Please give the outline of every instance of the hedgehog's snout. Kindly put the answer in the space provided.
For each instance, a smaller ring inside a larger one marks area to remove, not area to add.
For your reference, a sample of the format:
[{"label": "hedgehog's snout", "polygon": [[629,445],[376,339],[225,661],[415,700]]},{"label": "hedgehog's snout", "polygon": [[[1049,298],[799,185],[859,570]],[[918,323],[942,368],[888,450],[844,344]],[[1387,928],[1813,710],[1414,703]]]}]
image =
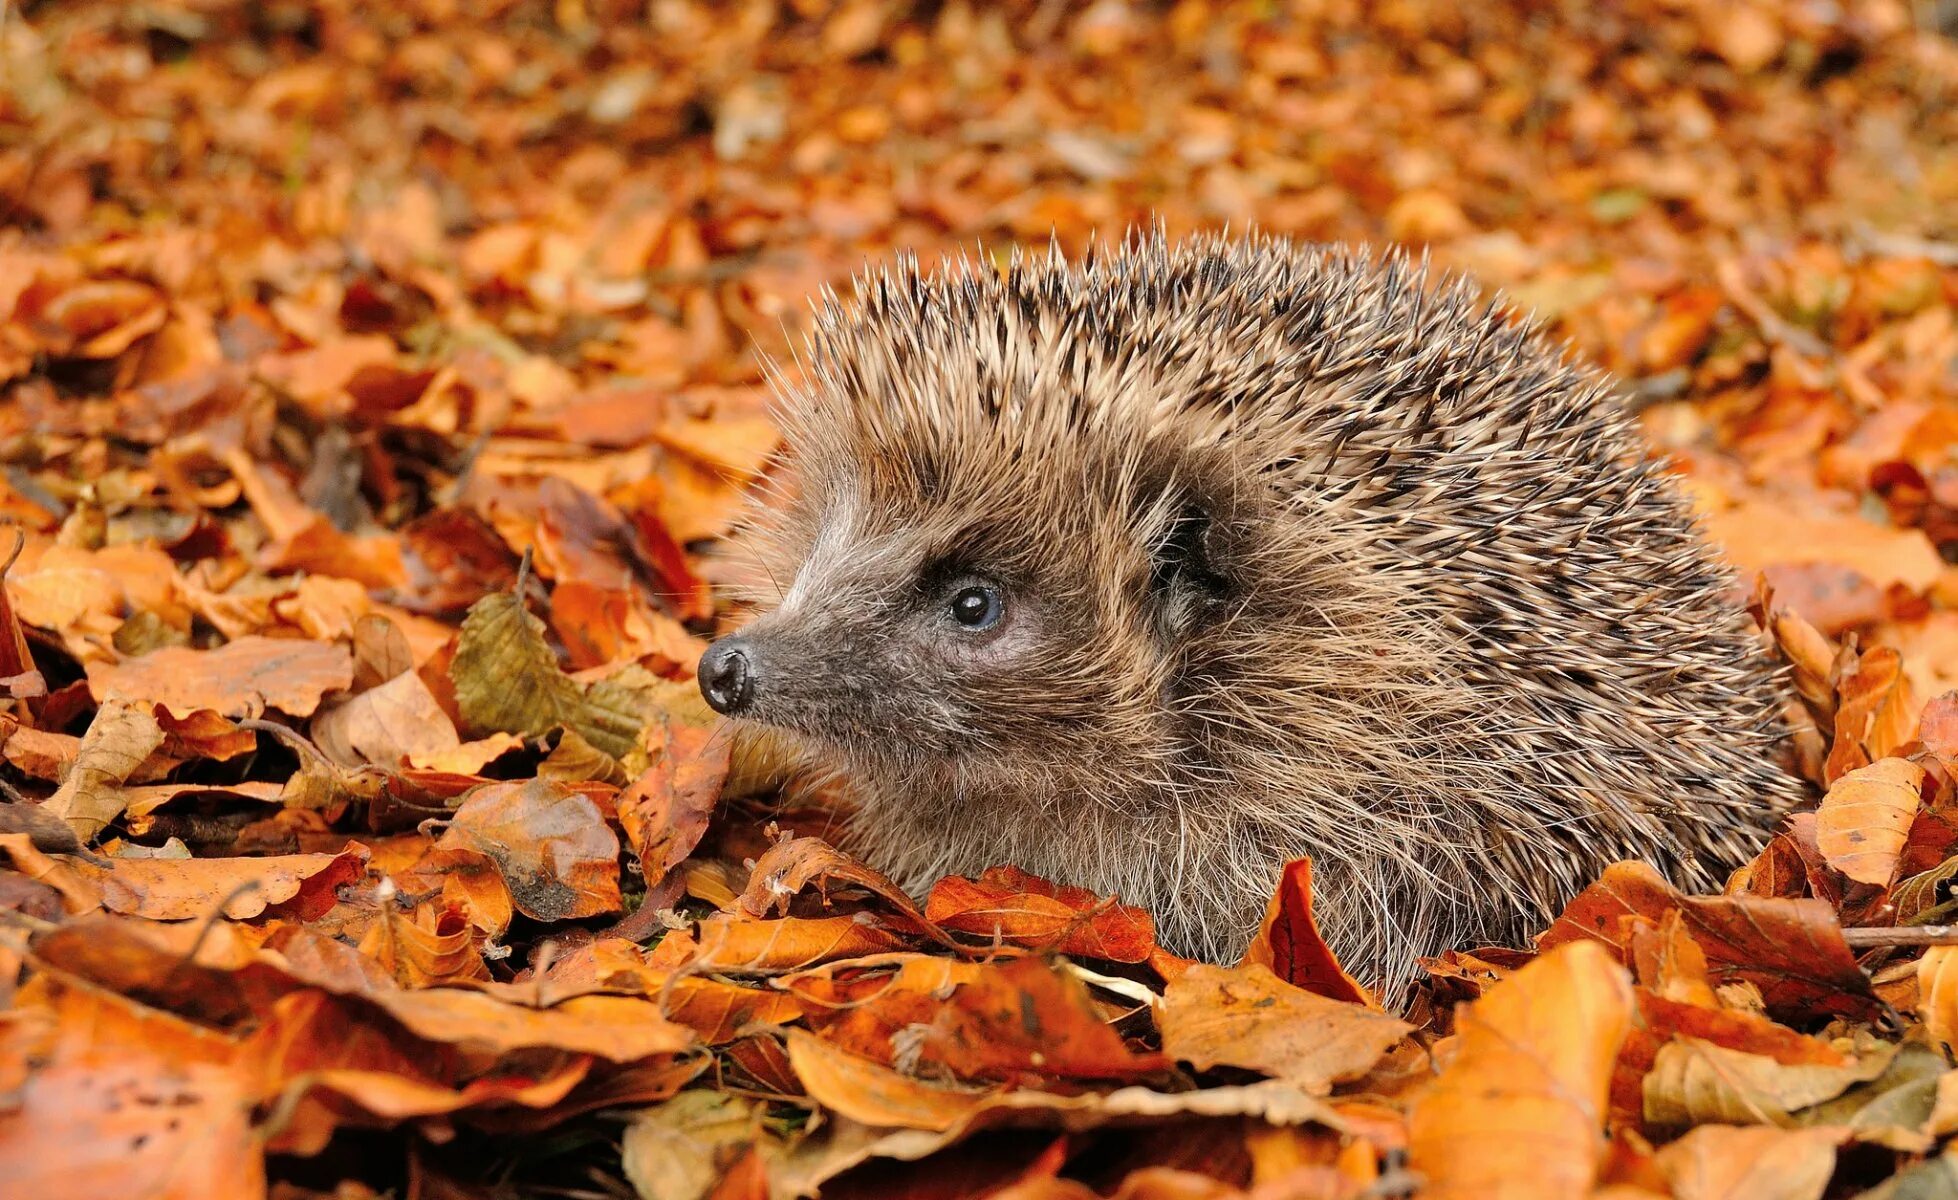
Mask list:
[{"label": "hedgehog's snout", "polygon": [[755,696],[758,674],[750,646],[741,636],[732,636],[716,640],[702,655],[697,672],[699,687],[709,705],[722,715],[737,716],[751,706]]}]

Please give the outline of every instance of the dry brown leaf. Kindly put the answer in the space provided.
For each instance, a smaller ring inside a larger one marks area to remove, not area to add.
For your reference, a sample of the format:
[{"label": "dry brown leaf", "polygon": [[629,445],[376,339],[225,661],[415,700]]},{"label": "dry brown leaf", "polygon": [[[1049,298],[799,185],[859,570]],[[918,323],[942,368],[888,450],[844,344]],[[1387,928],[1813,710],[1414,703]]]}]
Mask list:
[{"label": "dry brown leaf", "polygon": [[1022,958],[978,972],[941,1000],[936,1013],[916,1038],[920,1058],[964,1079],[1033,1081],[1050,1077],[1128,1081],[1164,1075],[1169,1063],[1160,1053],[1133,1050],[1106,1022],[1079,980],[1036,958]]},{"label": "dry brown leaf", "polygon": [[619,841],[590,797],[557,783],[536,779],[525,783],[488,784],[474,791],[455,812],[435,851],[465,850],[485,855],[496,864],[516,909],[539,921],[563,921],[617,911],[622,902],[619,886]]},{"label": "dry brown leaf", "polygon": [[310,727],[318,748],[340,766],[353,767],[370,764],[395,768],[410,758],[426,760],[455,750],[462,744],[452,723],[419,675],[412,670],[405,670],[393,678],[315,716]]},{"label": "dry brown leaf", "polygon": [[729,739],[718,726],[700,726],[671,714],[661,714],[646,725],[648,768],[619,795],[617,806],[620,821],[650,889],[654,889],[693,851],[706,829],[729,768]]},{"label": "dry brown leaf", "polygon": [[1881,886],[1891,883],[1919,806],[1919,793],[1925,777],[1924,769],[1906,759],[1886,758],[1837,778],[1817,810],[1817,843],[1829,864],[1853,880]]},{"label": "dry brown leaf", "polygon": [[1706,1123],[1747,1124],[1779,1124],[1791,1113],[1837,1096],[1856,1083],[1868,1082],[1882,1073],[1894,1053],[1894,1046],[1880,1044],[1842,1064],[1803,1063],[1786,1064],[1764,1055],[1724,1047],[1683,1036],[1661,1047],[1643,1083],[1645,1121],[1663,1129]]},{"label": "dry brown leaf", "polygon": [[1650,865],[1630,861],[1609,867],[1595,884],[1575,897],[1536,944],[1543,951],[1585,938],[1600,941],[1624,959],[1634,917],[1658,924],[1669,912],[1680,912],[1684,928],[1705,953],[1710,980],[1716,985],[1747,983],[1759,988],[1769,1010],[1803,1014],[1875,1015],[1881,1007],[1843,936],[1834,908],[1824,900],[1771,899],[1748,896],[1686,897],[1664,881]]},{"label": "dry brown leaf", "polygon": [[103,905],[112,911],[161,921],[207,918],[218,912],[237,921],[253,918],[275,905],[288,905],[296,920],[315,920],[334,905],[336,889],[359,879],[365,871],[365,850],[352,847],[338,854],[312,854],[255,858],[156,859],[116,858],[107,868],[84,865],[79,868],[102,892]]},{"label": "dry brown leaf", "polygon": [[1312,906],[1312,861],[1303,857],[1288,864],[1268,906],[1259,931],[1245,952],[1243,963],[1267,966],[1281,979],[1329,998],[1377,1006],[1371,994],[1342,968],[1318,929]]},{"label": "dry brown leaf", "polygon": [[75,761],[65,781],[44,806],[45,811],[67,822],[84,844],[93,841],[124,811],[129,799],[121,785],[135,774],[144,761],[164,743],[164,733],[148,704],[117,698],[105,700],[78,746]]},{"label": "dry brown leaf", "polygon": [[1332,1000],[1287,984],[1268,969],[1253,963],[1227,969],[1198,963],[1166,987],[1157,1016],[1165,1055],[1204,1070],[1223,1064],[1289,1080],[1311,1094],[1328,1094],[1332,1084],[1361,1076],[1413,1028],[1406,1023],[1360,1005]]},{"label": "dry brown leaf", "polygon": [[1011,866],[990,868],[975,879],[948,877],[934,884],[926,900],[925,916],[945,929],[1056,953],[1128,963],[1147,962],[1155,949],[1153,920],[1143,910],[1119,903],[1116,897],[1098,897],[1088,889],[1058,886]]},{"label": "dry brown leaf", "polygon": [[347,647],[305,640],[249,636],[209,651],[170,647],[116,665],[90,664],[89,688],[100,702],[115,697],[158,703],[181,717],[206,708],[227,717],[260,717],[269,707],[299,718],[312,715],[324,695],[347,688],[352,683],[352,660]]},{"label": "dry brown leaf", "polygon": [[1820,1200],[1833,1174],[1841,1133],[1830,1129],[1785,1130],[1773,1128],[1708,1125],[1694,1129],[1659,1151],[1657,1162],[1677,1200],[1727,1200],[1731,1197],[1747,1197],[1751,1200]]}]

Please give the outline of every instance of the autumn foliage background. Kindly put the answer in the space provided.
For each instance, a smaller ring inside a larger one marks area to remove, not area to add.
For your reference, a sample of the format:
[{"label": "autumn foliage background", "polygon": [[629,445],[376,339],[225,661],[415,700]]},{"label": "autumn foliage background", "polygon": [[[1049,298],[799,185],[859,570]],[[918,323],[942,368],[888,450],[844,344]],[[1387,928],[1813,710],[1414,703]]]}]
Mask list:
[{"label": "autumn foliage background", "polygon": [[[757,2],[0,2],[0,512],[18,531],[0,629],[0,1193],[72,1196],[768,1196],[1261,1197],[1915,1197],[1958,1189],[1958,955],[1947,920],[1958,863],[1958,81],[1950,4],[1707,0],[1216,3]],[[894,252],[1084,244],[1149,221],[1416,247],[1475,275],[1618,376],[1731,558],[1800,691],[1801,753],[1825,796],[1716,897],[1682,897],[1638,864],[1616,866],[1529,947],[1467,948],[1425,965],[1412,1011],[1382,1013],[1316,939],[1305,863],[1286,877],[1244,965],[1194,966],[1155,948],[1148,913],[1004,870],[939,885],[920,905],[826,842],[831,817],[768,804],[764,763],[731,762],[690,682],[698,651],[721,623],[712,550],[775,449],[762,363],[787,358],[815,292]]]}]

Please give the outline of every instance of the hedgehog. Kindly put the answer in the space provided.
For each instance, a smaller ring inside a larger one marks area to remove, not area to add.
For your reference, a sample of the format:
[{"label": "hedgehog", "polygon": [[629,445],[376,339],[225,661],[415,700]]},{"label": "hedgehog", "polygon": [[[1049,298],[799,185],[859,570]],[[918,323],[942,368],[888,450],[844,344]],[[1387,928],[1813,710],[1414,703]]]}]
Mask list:
[{"label": "hedgehog", "polygon": [[1286,862],[1310,856],[1323,935],[1360,980],[1399,995],[1421,957],[1475,944],[1517,944],[1614,860],[1642,858],[1685,888],[1716,887],[1805,795],[1783,752],[1785,685],[1679,488],[1648,452],[1612,385],[1460,277],[1436,275],[1403,253],[1303,246],[1267,236],[1170,241],[1157,229],[1069,262],[1058,250],[921,269],[913,257],[857,278],[851,303],[825,293],[794,383],[776,373],[788,484],[761,500],[749,538],[766,579],[751,622],[708,647],[697,672],[705,700],[741,728],[770,730],[843,782],[852,810],[846,843],[909,890],[1003,864],[1145,907],[1167,950],[1227,962],[1247,947]]}]

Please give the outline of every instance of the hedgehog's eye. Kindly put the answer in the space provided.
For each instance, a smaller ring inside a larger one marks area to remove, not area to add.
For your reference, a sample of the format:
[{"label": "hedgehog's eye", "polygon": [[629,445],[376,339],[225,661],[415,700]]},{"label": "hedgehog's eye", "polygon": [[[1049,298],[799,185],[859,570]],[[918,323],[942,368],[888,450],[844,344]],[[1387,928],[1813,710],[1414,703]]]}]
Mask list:
[{"label": "hedgehog's eye", "polygon": [[996,625],[1003,614],[1003,601],[998,589],[987,584],[971,583],[963,586],[953,593],[949,606],[950,615],[963,628],[974,631],[984,631]]}]

